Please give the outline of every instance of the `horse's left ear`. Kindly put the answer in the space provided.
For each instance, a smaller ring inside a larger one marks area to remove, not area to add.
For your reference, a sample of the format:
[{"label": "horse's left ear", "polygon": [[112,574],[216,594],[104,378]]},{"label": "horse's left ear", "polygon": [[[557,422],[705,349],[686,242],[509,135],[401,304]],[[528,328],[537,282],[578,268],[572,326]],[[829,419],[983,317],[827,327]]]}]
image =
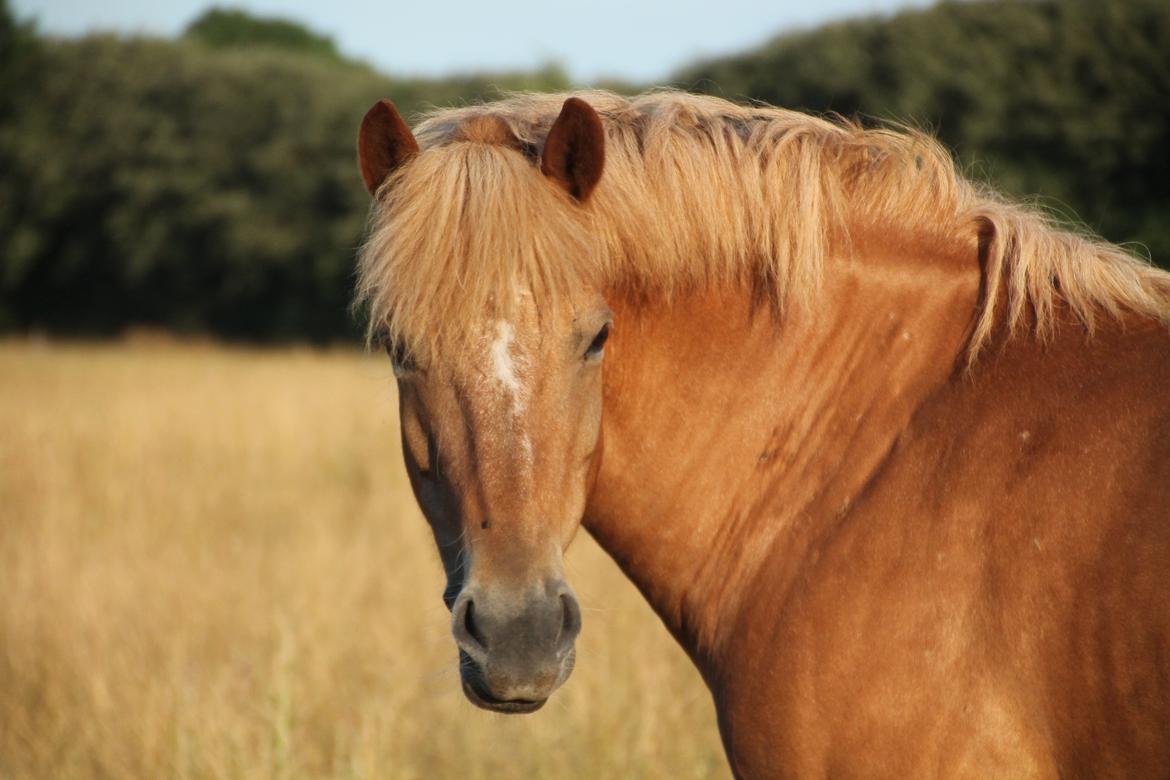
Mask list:
[{"label": "horse's left ear", "polygon": [[419,146],[409,128],[391,101],[384,99],[372,106],[363,119],[359,132],[358,145],[359,165],[364,182],[371,195],[375,194],[380,185],[390,173],[408,159],[419,152]]},{"label": "horse's left ear", "polygon": [[577,97],[569,97],[565,102],[547,137],[541,160],[541,171],[555,181],[580,202],[586,201],[599,181],[604,167],[605,148],[603,127],[599,116],[589,104]]}]

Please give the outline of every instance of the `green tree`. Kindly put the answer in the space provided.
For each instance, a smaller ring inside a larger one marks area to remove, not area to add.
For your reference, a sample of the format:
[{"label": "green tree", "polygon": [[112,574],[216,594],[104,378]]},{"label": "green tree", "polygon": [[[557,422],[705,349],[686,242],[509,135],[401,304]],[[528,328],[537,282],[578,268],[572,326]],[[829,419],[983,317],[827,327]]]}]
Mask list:
[{"label": "green tree", "polygon": [[[408,116],[434,104],[487,100],[503,89],[566,88],[564,72],[551,66],[535,73],[467,76],[443,80],[394,80],[361,65],[272,47],[210,48],[200,42],[92,36],[78,40],[42,42],[34,69],[22,66],[18,104],[0,133],[0,327],[71,333],[115,333],[129,325],[144,324],[251,339],[337,339],[356,335],[348,314],[355,250],[361,239],[369,200],[355,166],[356,131],[365,110],[379,98],[391,97]],[[16,82],[17,62],[4,61],[0,78]]]},{"label": "green tree", "polygon": [[301,25],[285,19],[256,17],[240,10],[214,7],[205,12],[187,26],[183,37],[209,46],[224,48],[254,46],[266,46],[339,60],[340,56],[332,39],[315,33]]}]

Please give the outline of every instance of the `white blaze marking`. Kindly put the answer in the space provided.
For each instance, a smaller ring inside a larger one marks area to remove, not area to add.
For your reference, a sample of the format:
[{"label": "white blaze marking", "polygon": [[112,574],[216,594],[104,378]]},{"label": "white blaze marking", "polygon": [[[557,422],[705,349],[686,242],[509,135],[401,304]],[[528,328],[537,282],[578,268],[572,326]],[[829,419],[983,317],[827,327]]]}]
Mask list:
[{"label": "white blaze marking", "polygon": [[[496,335],[489,347],[489,355],[491,374],[497,383],[510,397],[512,415],[518,429],[521,416],[526,406],[527,392],[518,375],[518,364],[523,367],[523,358],[518,360],[511,354],[516,332],[510,322],[502,320],[496,322]],[[523,462],[532,464],[533,456],[533,449],[531,440],[527,432],[521,429],[519,439]]]},{"label": "white blaze marking", "polygon": [[511,324],[502,320],[496,323],[496,336],[490,347],[490,352],[492,371],[497,382],[508,392],[512,395],[514,413],[522,411],[524,402],[523,391],[517,376],[515,362],[511,353],[511,346],[515,337],[514,330]]}]

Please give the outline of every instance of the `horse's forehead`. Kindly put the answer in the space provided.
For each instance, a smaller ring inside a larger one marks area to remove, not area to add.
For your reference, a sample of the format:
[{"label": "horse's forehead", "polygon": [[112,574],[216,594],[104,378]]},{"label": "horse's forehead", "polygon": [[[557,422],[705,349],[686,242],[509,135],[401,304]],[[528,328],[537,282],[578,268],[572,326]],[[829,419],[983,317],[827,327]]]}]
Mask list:
[{"label": "horse's forehead", "polygon": [[[446,364],[440,374],[454,380],[467,391],[482,390],[515,395],[527,392],[534,376],[548,360],[553,359],[559,345],[564,343],[567,331],[573,329],[574,312],[587,306],[575,298],[558,307],[538,307],[534,296],[528,289],[517,289],[513,294],[511,305],[476,319],[463,327],[465,337],[457,349],[448,353],[440,361]],[[591,303],[594,296],[587,299]]]},{"label": "horse's forehead", "polygon": [[486,340],[486,348],[480,356],[484,373],[488,378],[489,383],[513,399],[513,403],[522,407],[526,391],[525,382],[527,371],[528,356],[522,345],[517,340],[516,325],[511,320],[499,319],[494,322]]},{"label": "horse's forehead", "polygon": [[490,319],[479,324],[471,330],[474,335],[452,360],[449,374],[462,389],[463,395],[493,406],[502,405],[514,415],[521,414],[529,399],[532,370],[539,334],[532,332],[531,324],[522,317],[509,316]]},{"label": "horse's forehead", "polygon": [[532,294],[526,289],[518,288],[513,293],[511,304],[507,309],[481,320],[469,329],[476,336],[471,339],[468,358],[478,368],[493,376],[509,375],[509,367],[535,353],[542,338],[541,328],[542,322],[538,315]]}]

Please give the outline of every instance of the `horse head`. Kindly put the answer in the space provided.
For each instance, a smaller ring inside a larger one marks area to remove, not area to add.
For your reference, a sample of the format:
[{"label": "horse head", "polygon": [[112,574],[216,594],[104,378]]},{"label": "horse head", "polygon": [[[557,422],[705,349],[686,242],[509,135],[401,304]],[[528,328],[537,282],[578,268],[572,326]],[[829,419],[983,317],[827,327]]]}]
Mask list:
[{"label": "horse head", "polygon": [[[458,337],[442,342],[431,338],[426,323],[378,324],[398,382],[402,447],[413,491],[432,529],[448,580],[443,598],[451,613],[464,693],[476,705],[499,712],[530,712],[539,708],[572,671],[582,612],[564,573],[563,552],[579,527],[600,454],[603,359],[612,316],[599,292],[584,284],[573,287],[560,306],[546,307],[525,275],[516,275],[511,299],[477,307],[455,299],[441,316],[447,324],[458,319]],[[407,192],[397,192],[396,171],[425,162],[426,155],[390,101],[381,101],[370,110],[362,124],[358,143],[361,173],[378,209],[388,210],[388,231],[409,231],[408,218],[396,224],[394,214],[420,208],[461,210],[457,228],[472,233],[407,261],[443,274],[451,253],[478,237],[523,231],[523,219],[510,226],[508,213],[491,220],[490,171],[466,171],[487,209],[469,208],[467,192],[423,206]],[[492,155],[511,155],[500,164],[530,167],[532,196],[539,208],[564,215],[583,210],[602,173],[604,154],[603,128],[597,115],[586,102],[570,97],[537,153],[518,144],[490,144]],[[422,282],[409,295],[423,297],[431,293]]]}]

